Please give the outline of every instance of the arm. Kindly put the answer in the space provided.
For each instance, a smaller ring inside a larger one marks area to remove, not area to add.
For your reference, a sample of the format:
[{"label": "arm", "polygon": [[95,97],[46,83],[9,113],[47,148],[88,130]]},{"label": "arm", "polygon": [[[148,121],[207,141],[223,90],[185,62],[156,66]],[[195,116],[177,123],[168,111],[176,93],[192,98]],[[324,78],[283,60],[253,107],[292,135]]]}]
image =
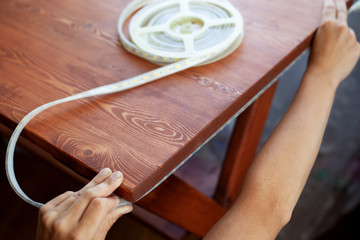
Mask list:
[{"label": "arm", "polygon": [[352,30],[347,27],[346,20],[347,13],[345,3],[337,1],[335,6],[334,0],[326,0],[321,25],[314,40],[308,68],[305,74],[301,85],[290,107],[255,159],[247,175],[240,195],[226,215],[215,225],[205,238],[206,240],[217,239],[275,239],[279,231],[289,220],[316,158],[322,139],[332,105],[336,90],[341,81],[351,72],[360,56],[360,45],[357,41]]}]

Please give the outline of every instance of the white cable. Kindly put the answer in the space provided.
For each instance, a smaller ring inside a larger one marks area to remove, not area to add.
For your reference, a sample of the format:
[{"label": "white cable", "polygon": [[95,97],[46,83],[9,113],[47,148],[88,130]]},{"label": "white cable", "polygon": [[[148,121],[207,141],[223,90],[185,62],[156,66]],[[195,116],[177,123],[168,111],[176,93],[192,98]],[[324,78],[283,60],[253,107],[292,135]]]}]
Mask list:
[{"label": "white cable", "polygon": [[[17,141],[23,129],[36,115],[53,106],[63,103],[83,98],[119,92],[145,84],[194,66],[210,63],[223,58],[234,51],[241,44],[244,34],[242,15],[226,0],[135,0],[125,7],[119,18],[118,29],[120,40],[125,49],[133,54],[160,65],[166,65],[155,70],[112,84],[96,88],[45,104],[33,110],[22,119],[14,131],[9,141],[6,154],[5,167],[8,180],[15,193],[26,202],[38,208],[44,204],[33,201],[23,192],[16,179],[14,169],[14,152]],[[123,29],[126,19],[138,10],[131,21],[129,28],[130,36],[134,42],[130,42],[123,33]],[[349,9],[349,13],[360,10],[360,0]],[[122,199],[118,207],[129,204],[126,200]]]},{"label": "white cable", "polygon": [[[243,18],[237,9],[226,0],[135,0],[124,9],[119,18],[118,25],[118,30],[121,42],[126,49],[133,54],[164,66],[154,70],[119,82],[85,91],[68,97],[47,103],[33,110],[23,118],[15,129],[9,141],[6,154],[5,167],[8,180],[15,193],[26,202],[36,207],[40,207],[44,204],[32,200],[23,192],[16,179],[14,169],[14,156],[15,146],[20,135],[27,123],[44,110],[59,104],[83,98],[119,92],[148,83],[191,67],[216,61],[226,56],[235,50],[242,41],[244,35]],[[123,32],[124,24],[128,17],[137,12],[130,21],[129,32],[133,42],[128,41]],[[123,199],[119,206],[131,204]]]},{"label": "white cable", "polygon": [[355,12],[359,12],[360,10],[360,1],[355,2],[351,7],[350,6],[349,13]]}]

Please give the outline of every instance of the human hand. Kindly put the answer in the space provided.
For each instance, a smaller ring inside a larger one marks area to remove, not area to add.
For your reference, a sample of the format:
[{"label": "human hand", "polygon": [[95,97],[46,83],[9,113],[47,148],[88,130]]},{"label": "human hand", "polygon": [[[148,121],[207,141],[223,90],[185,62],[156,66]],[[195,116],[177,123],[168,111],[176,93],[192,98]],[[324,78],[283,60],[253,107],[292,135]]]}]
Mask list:
[{"label": "human hand", "polygon": [[311,73],[326,75],[326,78],[332,86],[336,88],[351,72],[355,66],[360,56],[360,45],[356,38],[354,31],[347,26],[347,10],[345,2],[342,0],[325,0],[322,16],[321,23],[314,40],[310,56],[308,69]]},{"label": "human hand", "polygon": [[73,192],[69,191],[57,197],[50,201],[41,208],[39,212],[37,235],[37,240],[42,240],[83,239],[87,240],[92,239],[96,240],[105,239],[106,234],[119,217],[133,210],[132,205],[120,207],[115,209],[116,205],[119,204],[119,198],[111,193],[122,183],[123,175],[117,171],[112,173],[110,169],[106,168],[100,171],[86,186],[77,192]]}]

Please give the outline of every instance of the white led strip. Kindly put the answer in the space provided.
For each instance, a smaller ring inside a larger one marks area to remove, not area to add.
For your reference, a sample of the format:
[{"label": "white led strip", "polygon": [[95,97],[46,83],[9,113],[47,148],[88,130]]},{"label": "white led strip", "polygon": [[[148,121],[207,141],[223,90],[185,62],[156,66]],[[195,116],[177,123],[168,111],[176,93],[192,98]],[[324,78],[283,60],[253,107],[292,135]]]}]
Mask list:
[{"label": "white led strip", "polygon": [[[244,35],[242,15],[226,0],[159,0],[135,0],[124,9],[119,18],[118,27],[121,44],[130,52],[149,61],[165,66],[149,72],[112,84],[96,88],[45,104],[33,110],[22,119],[12,134],[7,148],[5,166],[8,179],[11,186],[18,196],[28,203],[36,207],[42,207],[42,203],[35,202],[24,193],[17,182],[14,171],[14,152],[16,143],[23,129],[30,120],[43,111],[53,106],[63,103],[87,97],[96,96],[118,92],[133,88],[164,77],[191,67],[213,62],[223,58],[234,51],[241,43]],[[130,42],[123,33],[123,26],[128,17],[137,11],[130,22],[129,33],[134,43]],[[352,5],[350,12],[360,11],[360,1]],[[122,199],[118,207],[129,204],[126,200]]]},{"label": "white led strip", "polygon": [[358,1],[354,3],[349,10],[349,13],[356,12],[360,12],[360,1]]},{"label": "white led strip", "polygon": [[[164,66],[154,70],[113,84],[99,87],[61,99],[47,103],[33,110],[23,118],[15,129],[9,141],[5,163],[6,172],[9,182],[15,193],[27,203],[40,208],[43,204],[32,200],[21,189],[16,179],[14,171],[14,152],[16,143],[24,127],[36,116],[43,111],[58,104],[89,97],[119,92],[145,84],[194,66],[210,63],[219,60],[234,51],[241,43],[244,35],[243,18],[237,9],[226,0],[135,0],[124,9],[119,18],[118,25],[118,30],[121,42],[126,49],[133,54]],[[133,43],[126,38],[123,32],[125,22],[129,16],[137,12],[132,18],[129,25],[129,32]],[[129,204],[125,199],[118,206]]]}]

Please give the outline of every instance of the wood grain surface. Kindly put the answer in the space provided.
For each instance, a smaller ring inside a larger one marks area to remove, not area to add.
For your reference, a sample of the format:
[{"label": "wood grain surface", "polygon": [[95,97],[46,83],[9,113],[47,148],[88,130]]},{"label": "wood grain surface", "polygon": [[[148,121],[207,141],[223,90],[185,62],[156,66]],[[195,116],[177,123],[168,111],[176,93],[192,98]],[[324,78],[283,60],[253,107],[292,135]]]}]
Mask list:
[{"label": "wood grain surface", "polygon": [[[150,84],[117,94],[80,100],[51,108],[38,116],[27,126],[23,135],[47,151],[80,174],[88,178],[104,167],[123,171],[125,178],[124,183],[117,192],[131,201],[136,201],[189,155],[275,77],[310,44],[311,38],[319,22],[322,0],[233,0],[234,5],[242,12],[245,22],[245,36],[243,44],[235,53],[216,63],[191,69]],[[126,52],[119,43],[117,32],[117,17],[129,1],[61,0],[2,0],[0,10],[0,121],[12,129],[31,110],[45,103],[102,85],[112,83],[154,69],[155,65]]]}]

